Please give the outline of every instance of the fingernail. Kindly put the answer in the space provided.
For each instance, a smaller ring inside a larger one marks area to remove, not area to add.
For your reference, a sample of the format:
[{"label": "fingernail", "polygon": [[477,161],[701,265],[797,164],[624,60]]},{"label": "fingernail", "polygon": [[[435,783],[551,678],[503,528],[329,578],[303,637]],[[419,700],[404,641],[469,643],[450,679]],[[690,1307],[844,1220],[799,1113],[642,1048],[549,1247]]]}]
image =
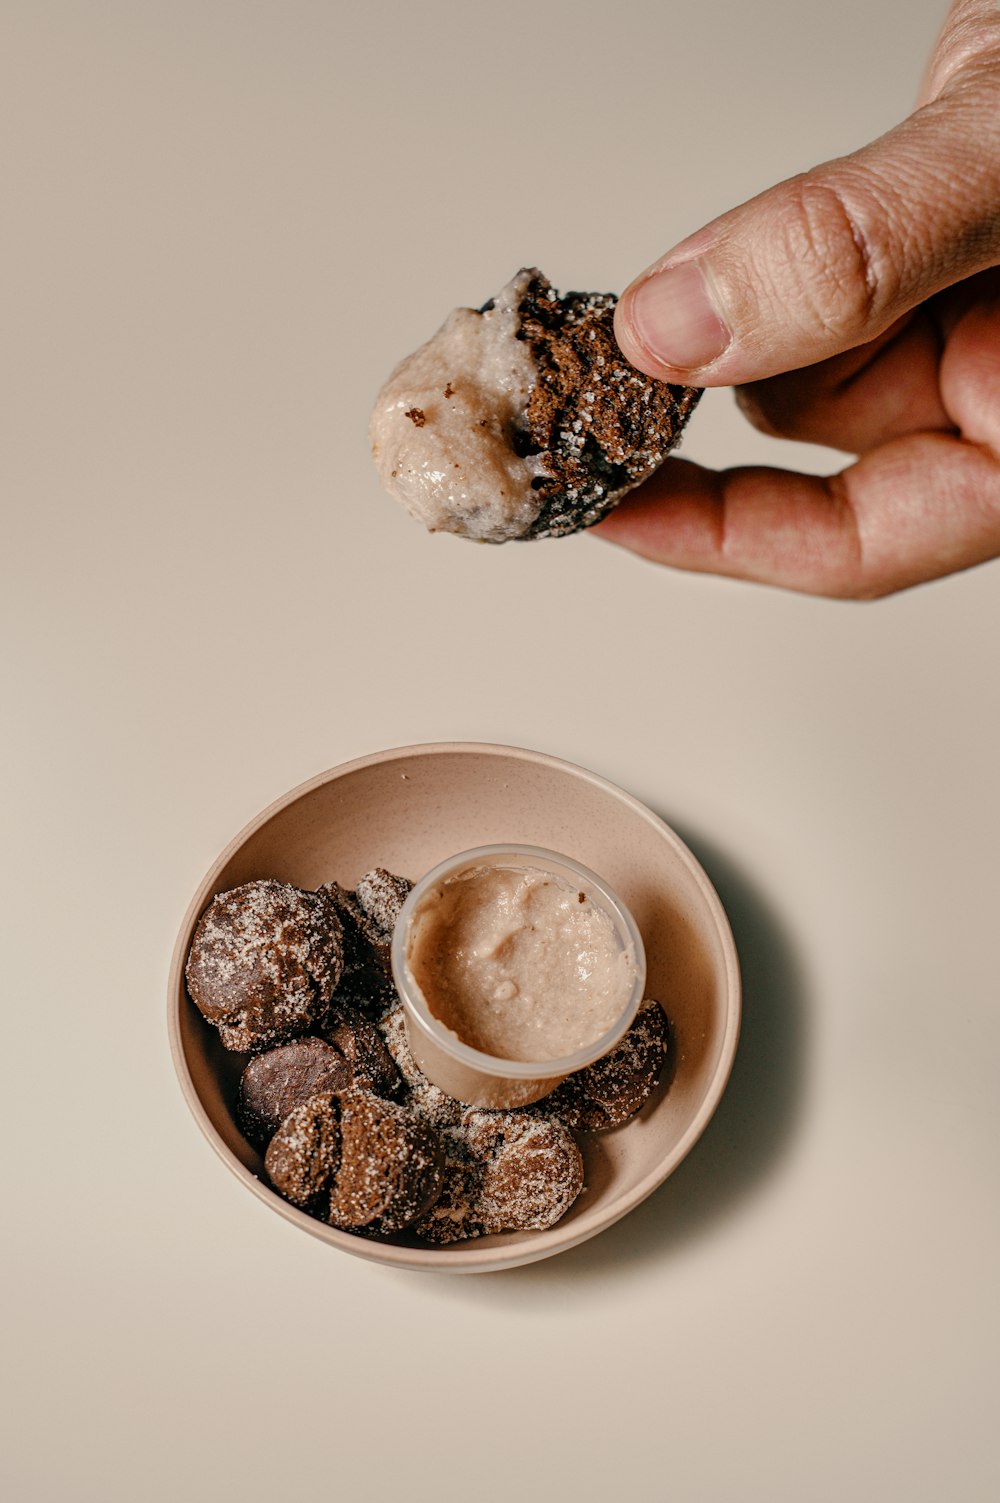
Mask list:
[{"label": "fingernail", "polygon": [[631,296],[629,312],[634,334],[655,361],[682,370],[695,371],[709,364],[724,352],[731,340],[731,333],[715,306],[704,270],[696,259],[658,271],[639,284]]}]

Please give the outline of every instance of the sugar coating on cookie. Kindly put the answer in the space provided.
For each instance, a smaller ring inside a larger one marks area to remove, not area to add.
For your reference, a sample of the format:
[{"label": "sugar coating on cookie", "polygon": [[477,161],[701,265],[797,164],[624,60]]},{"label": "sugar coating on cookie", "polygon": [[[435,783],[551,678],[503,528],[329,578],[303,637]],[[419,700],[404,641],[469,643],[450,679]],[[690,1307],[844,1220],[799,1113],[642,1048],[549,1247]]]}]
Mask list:
[{"label": "sugar coating on cookie", "polygon": [[186,964],[188,993],[207,1020],[216,1025],[225,1048],[246,1051],[263,1048],[306,1032],[323,1015],[341,976],[344,962],[343,929],[334,907],[321,894],[305,891],[271,878],[249,882],[217,895],[199,921]]},{"label": "sugar coating on cookie", "polygon": [[444,1132],[445,1164],[441,1194],[413,1229],[424,1239],[439,1245],[506,1231],[544,1230],[558,1222],[574,1203],[584,1185],[584,1167],[579,1147],[567,1127],[559,1121],[534,1117],[524,1113],[472,1109],[464,1114],[459,1125]]},{"label": "sugar coating on cookie", "polygon": [[350,1072],[351,1085],[366,1090],[377,1096],[389,1099],[399,1096],[405,1088],[401,1074],[381,1034],[374,1024],[361,1016],[337,1021],[328,1032],[329,1042],[342,1057]]},{"label": "sugar coating on cookie", "polygon": [[581,1130],[607,1130],[623,1124],[639,1111],[651,1094],[659,1078],[669,1051],[670,1029],[665,1013],[657,1001],[648,997],[642,1003],[635,1020],[618,1045],[602,1058],[570,1076],[548,1096],[530,1110],[557,1118],[569,1126]]},{"label": "sugar coating on cookie", "polygon": [[382,483],[427,527],[491,543],[562,535],[594,524],[660,464],[675,444],[701,393],[694,388],[658,382],[635,369],[622,355],[613,334],[614,294],[558,293],[538,270],[525,267],[483,309],[456,308],[435,336],[396,367],[378,396],[369,428],[373,452]]},{"label": "sugar coating on cookie", "polygon": [[249,1140],[259,1145],[266,1144],[289,1115],[313,1096],[326,1092],[342,1092],[351,1086],[355,1073],[350,1062],[339,1048],[319,1038],[310,1037],[276,1047],[256,1056],[248,1063],[241,1078],[238,1105],[238,1120]]},{"label": "sugar coating on cookie", "polygon": [[359,1010],[363,1013],[377,1018],[394,997],[391,975],[389,939],[359,903],[356,893],[342,887],[334,880],[318,888],[319,894],[332,905],[340,921],[343,937],[343,965],[335,1002],[336,1010],[349,1013]]},{"label": "sugar coating on cookie", "polygon": [[473,1153],[462,1126],[452,1125],[441,1129],[440,1135],[443,1157],[441,1188],[437,1199],[415,1224],[413,1230],[423,1239],[436,1245],[443,1245],[484,1235],[474,1210],[482,1179],[483,1162]]},{"label": "sugar coating on cookie", "polygon": [[566,1127],[558,1121],[532,1118],[520,1112],[476,1112],[468,1113],[464,1121],[467,1140],[474,1154],[484,1160],[484,1170],[473,1212],[486,1233],[505,1230],[543,1230],[559,1221],[576,1199],[583,1185],[584,1171],[579,1147]]},{"label": "sugar coating on cookie", "polygon": [[329,1203],[329,1222],[340,1229],[389,1235],[404,1229],[423,1213],[441,1192],[443,1157],[439,1137],[431,1125],[396,1105],[360,1092],[350,1092],[340,1099],[340,1161]]},{"label": "sugar coating on cookie", "polygon": [[415,1060],[409,1045],[402,1005],[398,1003],[383,1016],[378,1026],[389,1051],[403,1078],[406,1088],[406,1103],[416,1112],[437,1127],[457,1125],[468,1105],[458,1101],[428,1079]]},{"label": "sugar coating on cookie", "polygon": [[335,1093],[325,1092],[311,1097],[288,1115],[272,1138],[265,1156],[265,1167],[273,1185],[287,1199],[299,1207],[315,1212],[319,1200],[332,1185],[341,1163],[340,1099]]},{"label": "sugar coating on cookie", "polygon": [[355,891],[355,897],[363,911],[386,939],[391,939],[402,906],[413,885],[408,879],[396,875],[384,868],[374,868],[363,875],[358,881]]}]

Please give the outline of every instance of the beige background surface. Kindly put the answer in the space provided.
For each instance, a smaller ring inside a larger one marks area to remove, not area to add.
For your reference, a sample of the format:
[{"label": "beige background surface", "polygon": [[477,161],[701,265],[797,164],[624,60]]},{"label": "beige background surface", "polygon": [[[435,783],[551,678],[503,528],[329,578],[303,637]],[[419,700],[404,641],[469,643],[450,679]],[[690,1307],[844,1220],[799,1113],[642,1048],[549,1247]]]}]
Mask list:
[{"label": "beige background surface", "polygon": [[[466,5],[5,0],[0,7],[0,107],[4,138],[0,408],[5,584],[5,1165],[3,1484],[17,1503],[326,1496],[712,1500],[984,1499],[997,1496],[997,923],[1000,565],[856,608],[656,570],[589,538],[493,550],[424,534],[377,488],[364,437],[371,396],[389,367],[459,302],[479,303],[528,260],[563,287],[618,288],[679,236],[775,179],[871,137],[907,108],[942,9],[936,0]],[[188,899],[219,848],[268,801],[327,766],[387,745],[452,737],[510,742],[565,756],[617,781],[673,821],[704,859],[730,911],[746,970],[745,1036],[730,1089],[706,1137],[670,1182],[622,1225],[545,1266],[466,1281],[387,1273],[301,1236],[242,1189],[211,1153],[188,1116],[168,1062],[163,1002],[170,947]],[[715,465],[778,455],[717,392],[696,413],[685,452]],[[789,448],[785,461],[825,468],[838,456]]]}]

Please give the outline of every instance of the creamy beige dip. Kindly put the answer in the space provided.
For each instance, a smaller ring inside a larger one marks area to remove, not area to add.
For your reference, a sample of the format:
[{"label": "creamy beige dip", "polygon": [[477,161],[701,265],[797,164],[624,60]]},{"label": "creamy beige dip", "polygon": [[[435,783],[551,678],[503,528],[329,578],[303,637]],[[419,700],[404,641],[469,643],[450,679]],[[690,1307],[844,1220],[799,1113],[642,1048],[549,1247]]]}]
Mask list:
[{"label": "creamy beige dip", "polygon": [[541,869],[482,866],[461,873],[431,888],[413,914],[407,953],[408,967],[432,1014],[466,1043],[498,1058],[532,1062],[563,1058],[600,1038],[615,1022],[627,1002],[635,973],[632,957],[622,949],[610,917],[577,888]]},{"label": "creamy beige dip", "polygon": [[520,457],[511,445],[515,424],[523,415],[538,373],[527,343],[517,338],[518,309],[533,273],[523,270],[498,295],[492,308],[482,313],[466,307],[454,310],[435,336],[396,367],[378,396],[369,426],[372,450],[383,485],[432,531],[449,531],[486,542],[502,542],[521,535],[539,515],[542,501],[530,482],[542,472],[537,456]]}]

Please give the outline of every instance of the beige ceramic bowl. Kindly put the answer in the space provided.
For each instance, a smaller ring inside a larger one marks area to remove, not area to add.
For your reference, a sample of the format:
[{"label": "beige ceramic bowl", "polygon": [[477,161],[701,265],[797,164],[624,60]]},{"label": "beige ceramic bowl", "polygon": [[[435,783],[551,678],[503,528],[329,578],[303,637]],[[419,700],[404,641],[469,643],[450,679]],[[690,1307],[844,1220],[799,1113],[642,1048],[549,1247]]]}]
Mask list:
[{"label": "beige ceramic bowl", "polygon": [[[443,743],[392,749],[337,767],[292,791],[253,820],[218,858],[194,896],[178,937],[169,983],[169,1028],[175,1065],[189,1106],[211,1145],[246,1186],[286,1219],[346,1252],[398,1267],[445,1272],[486,1272],[542,1259],[590,1238],[626,1214],[663,1182],[696,1142],[721,1098],[735,1053],[740,1015],[739,970],[733,939],[721,903],[703,870],[681,840],[653,813],[621,789],[578,767],[532,751],[471,743]],[[601,875],[629,907],[645,940],[648,994],[660,999],[674,1026],[675,1047],[665,1077],[638,1117],[611,1133],[581,1136],[587,1184],[564,1220],[545,1232],[509,1233],[433,1249],[404,1236],[387,1243],[356,1237],[325,1225],[282,1200],[265,1182],[261,1157],[247,1144],[235,1123],[234,1108],[244,1057],[227,1053],[186,995],[183,967],[198,918],[215,894],[255,878],[273,877],[307,889],[332,879],[351,887],[365,870],[379,864],[415,880],[449,855],[473,847],[510,842],[545,847],[565,853]]]}]

